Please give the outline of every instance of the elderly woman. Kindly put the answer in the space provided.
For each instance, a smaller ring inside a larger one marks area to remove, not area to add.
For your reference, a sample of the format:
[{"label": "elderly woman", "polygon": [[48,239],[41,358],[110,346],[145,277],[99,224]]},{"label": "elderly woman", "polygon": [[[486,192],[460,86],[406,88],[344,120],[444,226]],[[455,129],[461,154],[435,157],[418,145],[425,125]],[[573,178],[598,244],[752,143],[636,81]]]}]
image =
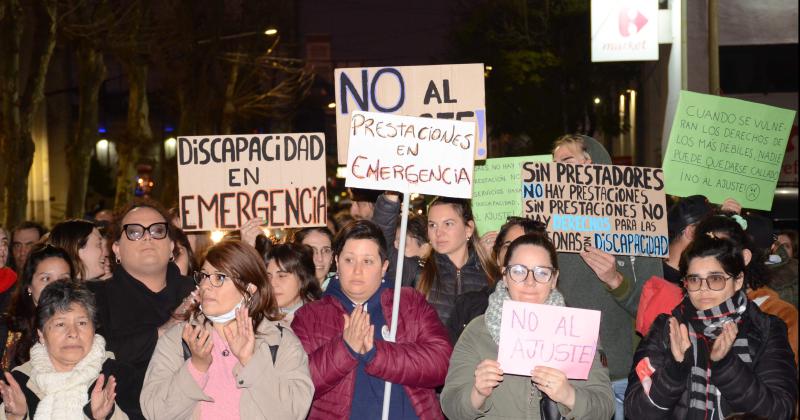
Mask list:
[{"label": "elderly woman", "polygon": [[186,321],[174,326],[160,338],[147,372],[140,400],[145,416],[150,419],[236,419],[305,419],[314,391],[308,368],[308,359],[297,337],[288,329],[283,328],[276,322],[282,317],[271,287],[267,280],[267,270],[263,261],[253,247],[239,241],[224,241],[208,249],[202,269],[194,275],[199,288],[200,304],[192,309]]},{"label": "elderly woman", "polygon": [[39,340],[30,350],[31,360],[5,374],[5,382],[0,381],[0,392],[3,402],[0,419],[43,419],[58,418],[81,419],[128,419],[124,411],[128,402],[133,401],[126,385],[130,371],[114,360],[112,353],[106,352],[104,338],[95,333],[95,308],[93,295],[81,283],[66,280],[54,282],[45,287],[40,296],[36,316],[36,324]]},{"label": "elderly woman", "polygon": [[86,281],[104,279],[105,273],[106,254],[103,249],[104,240],[97,227],[91,222],[83,220],[68,220],[55,225],[48,236],[48,243],[54,246],[62,248],[68,253],[76,268],[76,275],[79,280]]},{"label": "elderly woman", "polygon": [[469,324],[456,344],[442,395],[442,408],[449,419],[478,419],[529,418],[558,419],[561,415],[571,419],[609,419],[614,412],[614,401],[607,369],[601,365],[599,357],[596,353],[587,381],[571,380],[559,369],[543,366],[535,366],[529,376],[505,375],[497,359],[503,301],[510,299],[523,302],[559,306],[565,306],[563,297],[556,288],[558,277],[558,266],[555,248],[544,233],[522,235],[511,243],[505,255],[503,278],[490,298],[486,314],[475,319]]},{"label": "elderly woman", "polygon": [[2,336],[4,353],[0,365],[2,369],[9,370],[28,361],[30,357],[29,353],[37,338],[35,323],[36,306],[42,291],[47,285],[54,281],[73,278],[74,274],[73,266],[67,253],[63,249],[48,245],[38,245],[31,252],[22,271],[22,275],[14,290],[9,309],[5,316],[5,323],[7,333]]},{"label": "elderly woman", "polygon": [[636,352],[625,398],[625,414],[632,418],[708,419],[744,412],[770,419],[791,419],[796,406],[798,391],[797,372],[785,325],[779,318],[764,313],[744,294],[747,280],[745,272],[752,253],[736,241],[704,234],[697,236],[681,256],[680,269],[686,296],[670,315],[662,314],[653,323],[646,338],[641,342]]},{"label": "elderly woman", "polygon": [[297,311],[292,326],[308,354],[316,392],[309,419],[351,418],[356,419],[378,419],[381,415],[385,380],[393,383],[390,399],[390,419],[443,419],[434,389],[443,383],[451,350],[447,334],[434,309],[421,294],[410,288],[402,288],[399,309],[400,316],[395,342],[385,341],[391,324],[394,291],[384,279],[388,264],[386,243],[380,229],[371,222],[360,219],[345,226],[338,234],[334,245],[338,275],[332,279],[321,300],[304,305]]},{"label": "elderly woman", "polygon": [[332,249],[333,235],[327,227],[311,227],[298,230],[294,235],[292,242],[308,246],[313,250],[313,259],[315,272],[315,276],[322,290],[325,290],[329,281],[332,276],[331,269],[333,261],[333,253]]},{"label": "elderly woman", "polygon": [[287,326],[291,324],[296,310],[306,303],[317,300],[321,297],[322,291],[314,274],[314,261],[311,247],[290,243],[279,245],[272,249],[267,264],[267,278],[272,287],[278,305],[284,316],[282,324]]},{"label": "elderly woman", "polygon": [[[112,248],[115,255],[116,265],[111,279],[104,282],[88,282],[88,286],[95,294],[97,299],[100,334],[106,338],[109,350],[115,353],[118,360],[131,364],[137,372],[134,381],[140,389],[147,368],[159,337],[168,329],[179,322],[178,316],[182,315],[192,302],[190,294],[196,286],[190,279],[181,275],[178,268],[173,262],[173,233],[165,213],[155,202],[142,201],[133,204],[121,212],[115,223],[115,231]],[[141,413],[128,411],[128,416],[141,418]]]}]

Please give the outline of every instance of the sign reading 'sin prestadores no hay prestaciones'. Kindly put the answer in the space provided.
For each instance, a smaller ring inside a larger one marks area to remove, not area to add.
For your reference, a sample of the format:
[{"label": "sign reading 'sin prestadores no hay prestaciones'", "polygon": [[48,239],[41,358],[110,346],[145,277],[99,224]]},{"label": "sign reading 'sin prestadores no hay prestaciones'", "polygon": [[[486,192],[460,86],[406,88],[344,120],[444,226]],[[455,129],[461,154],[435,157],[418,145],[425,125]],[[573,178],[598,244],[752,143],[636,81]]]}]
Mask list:
[{"label": "sign reading 'sin prestadores no hay prestaciones'", "polygon": [[325,226],[327,204],[325,166],[325,142],[323,133],[290,133],[292,134],[196,136],[178,138],[178,150],[179,202],[183,229],[187,231],[226,230],[237,229],[251,218],[260,217],[271,227]]},{"label": "sign reading 'sin prestadores no hay prestaciones'", "polygon": [[547,231],[558,250],[564,252],[580,252],[591,246],[611,254],[620,255],[638,255],[660,257],[668,256],[668,233],[666,217],[667,213],[663,171],[659,168],[607,165],[589,165],[536,162],[527,162],[522,165],[523,201],[522,215],[541,221],[547,225]]},{"label": "sign reading 'sin prestadores no hay prestaciones'", "polygon": [[358,111],[353,113],[350,122],[350,133],[346,181],[346,186],[361,188],[466,198],[472,197],[473,177],[473,151],[475,144],[475,124],[467,122],[402,116]]}]

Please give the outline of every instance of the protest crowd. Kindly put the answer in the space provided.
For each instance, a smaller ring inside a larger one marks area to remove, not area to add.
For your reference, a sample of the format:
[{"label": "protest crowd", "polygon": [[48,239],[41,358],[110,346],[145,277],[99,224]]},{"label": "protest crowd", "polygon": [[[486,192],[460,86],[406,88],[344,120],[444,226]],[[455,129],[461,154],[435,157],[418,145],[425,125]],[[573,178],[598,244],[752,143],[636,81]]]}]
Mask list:
[{"label": "protest crowd", "polygon": [[[748,209],[737,199],[712,200],[702,195],[670,196],[664,215],[650,190],[663,188],[662,168],[620,171],[596,169],[599,164],[612,168],[610,155],[595,138],[566,134],[553,142],[551,163],[524,164],[532,175],[519,210],[493,229],[480,233],[472,201],[459,195],[431,197],[425,213],[407,215],[407,193],[351,187],[349,214],[318,213],[322,189],[308,189],[309,208],[287,196],[285,216],[309,226],[286,229],[280,239],[261,230],[276,221],[255,217],[235,223],[221,240],[213,242],[207,232],[186,227],[203,225],[203,218],[187,223],[193,208],[168,211],[150,199],[137,200],[108,218],[105,210],[90,220],[63,220],[48,230],[33,220],[0,229],[0,349],[2,369],[0,419],[379,419],[385,411],[390,419],[796,419],[798,396],[797,232],[775,230],[772,219]],[[598,192],[606,185],[631,184],[624,193],[603,195],[636,202],[624,211],[646,210],[628,225],[591,212],[566,219],[534,201],[544,195]],[[539,184],[551,167],[570,176],[566,187]],[[601,232],[602,240],[588,242],[579,235],[586,225]],[[274,217],[283,217],[282,202],[270,191]],[[373,179],[393,177],[378,165]],[[537,338],[528,334],[547,325],[552,329]],[[607,243],[622,251],[612,253],[597,246]],[[580,182],[595,189],[569,187]]]}]

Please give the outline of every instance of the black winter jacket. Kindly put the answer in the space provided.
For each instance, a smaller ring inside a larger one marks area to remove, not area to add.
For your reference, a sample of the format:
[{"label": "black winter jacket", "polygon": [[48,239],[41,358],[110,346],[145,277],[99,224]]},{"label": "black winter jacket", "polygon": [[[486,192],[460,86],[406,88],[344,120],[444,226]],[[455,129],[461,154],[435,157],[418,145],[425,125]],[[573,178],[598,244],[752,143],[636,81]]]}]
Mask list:
[{"label": "black winter jacket", "polygon": [[[780,318],[762,313],[755,304],[749,301],[740,329],[739,338],[743,332],[748,341],[752,364],[747,364],[732,352],[720,361],[711,363],[711,382],[720,390],[722,415],[714,414],[713,419],[721,418],[734,413],[749,413],[771,419],[791,419],[796,405],[798,392],[797,372],[792,351],[788,343],[786,326]],[[687,352],[687,357],[682,364],[675,361],[670,348],[668,315],[662,313],[654,322],[647,336],[640,344],[635,354],[625,398],[625,416],[632,419],[684,419],[688,410],[691,363],[691,347]],[[648,357],[654,369],[649,396],[644,391],[635,367],[644,357]]]}]

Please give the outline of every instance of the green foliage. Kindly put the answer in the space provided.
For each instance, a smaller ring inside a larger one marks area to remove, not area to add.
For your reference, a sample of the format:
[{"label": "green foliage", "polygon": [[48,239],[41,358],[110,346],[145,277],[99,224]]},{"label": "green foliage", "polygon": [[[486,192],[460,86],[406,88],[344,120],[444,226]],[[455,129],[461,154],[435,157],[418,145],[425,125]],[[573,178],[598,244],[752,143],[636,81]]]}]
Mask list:
[{"label": "green foliage", "polygon": [[[591,135],[600,130],[607,135],[614,135],[626,128],[619,126],[616,104],[618,94],[628,88],[636,88],[639,65],[627,63],[591,63],[589,0],[495,0],[472,4],[461,17],[461,23],[452,35],[452,61],[457,62],[482,62],[493,68],[486,73],[487,117],[492,141],[490,152],[493,157],[549,152],[552,141],[561,134],[579,132]],[[594,97],[601,97],[601,105],[593,104]]]}]

